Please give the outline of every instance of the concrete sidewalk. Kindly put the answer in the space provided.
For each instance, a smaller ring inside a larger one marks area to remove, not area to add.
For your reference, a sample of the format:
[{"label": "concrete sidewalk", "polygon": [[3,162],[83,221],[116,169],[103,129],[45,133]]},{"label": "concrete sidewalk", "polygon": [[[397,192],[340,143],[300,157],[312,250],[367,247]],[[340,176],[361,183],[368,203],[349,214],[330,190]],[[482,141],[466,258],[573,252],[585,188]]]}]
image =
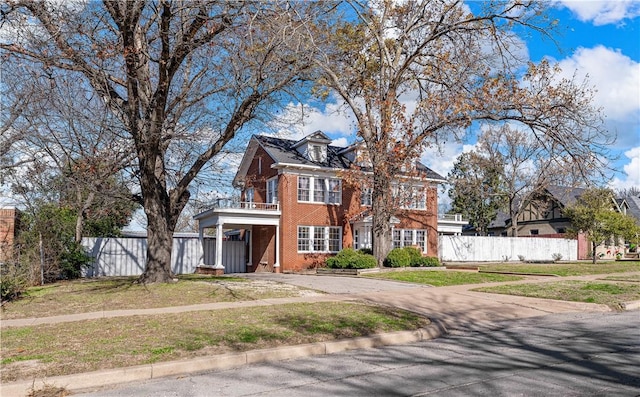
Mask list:
[{"label": "concrete sidewalk", "polygon": [[[528,318],[555,313],[586,312],[607,312],[612,310],[605,305],[559,301],[475,292],[470,290],[482,286],[500,285],[506,283],[495,283],[432,288],[426,286],[353,277],[341,277],[290,275],[268,275],[270,279],[321,290],[332,289],[334,294],[289,298],[207,304],[151,309],[110,311],[32,319],[2,320],[2,327],[31,325],[123,316],[171,313],[239,307],[266,306],[297,302],[344,301],[362,300],[412,311],[431,319],[433,324],[423,330],[391,333],[362,338],[261,350],[109,370],[12,383],[0,386],[1,396],[24,396],[29,390],[45,385],[56,385],[72,390],[101,387],[115,384],[197,372],[231,368],[253,363],[295,358],[354,349],[367,348],[396,344],[404,344],[438,337],[450,330],[473,329],[479,327],[494,327],[500,321]],[[524,283],[573,279],[593,280],[604,276],[590,276],[552,278],[533,277],[519,282]],[[371,281],[375,281],[368,292],[364,292],[358,283],[366,284]]]}]

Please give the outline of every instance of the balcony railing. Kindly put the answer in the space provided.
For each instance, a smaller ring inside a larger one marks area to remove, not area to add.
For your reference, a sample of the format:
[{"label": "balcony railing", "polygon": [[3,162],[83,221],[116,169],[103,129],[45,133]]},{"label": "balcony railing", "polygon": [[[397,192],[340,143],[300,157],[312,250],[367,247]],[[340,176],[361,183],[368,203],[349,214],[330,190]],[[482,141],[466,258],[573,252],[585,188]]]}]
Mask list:
[{"label": "balcony railing", "polygon": [[441,220],[446,221],[465,222],[461,214],[438,214],[438,219]]},{"label": "balcony railing", "polygon": [[278,203],[267,203],[247,202],[239,201],[231,199],[217,199],[215,203],[213,204],[212,209],[238,209],[251,210],[274,211],[278,211],[279,207]]}]

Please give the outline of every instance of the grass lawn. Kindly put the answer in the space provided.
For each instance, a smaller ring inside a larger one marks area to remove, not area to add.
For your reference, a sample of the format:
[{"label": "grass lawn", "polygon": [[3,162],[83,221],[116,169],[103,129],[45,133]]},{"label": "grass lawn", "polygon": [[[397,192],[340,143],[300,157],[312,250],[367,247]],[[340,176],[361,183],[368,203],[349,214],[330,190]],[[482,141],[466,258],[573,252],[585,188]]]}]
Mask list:
[{"label": "grass lawn", "polygon": [[276,306],[209,311],[150,316],[138,316],[2,329],[0,381],[7,382],[36,377],[60,375],[216,354],[371,335],[376,333],[420,328],[429,324],[428,320],[403,310],[355,303],[301,303]]},{"label": "grass lawn", "polygon": [[510,275],[468,272],[464,271],[404,271],[400,272],[390,272],[366,274],[365,277],[380,278],[436,286],[445,286],[469,284],[476,284],[493,282],[514,281],[523,279],[523,277]]},{"label": "grass lawn", "polygon": [[617,262],[599,262],[595,264],[582,262],[578,263],[537,264],[519,263],[511,263],[489,264],[479,266],[481,272],[486,271],[511,272],[537,274],[552,274],[560,276],[574,276],[596,274],[618,273],[640,271],[640,261],[621,261]]},{"label": "grass lawn", "polygon": [[636,283],[597,281],[581,281],[565,280],[565,281],[541,283],[512,285],[504,285],[492,287],[482,287],[473,290],[477,291],[522,296],[549,299],[604,304],[616,309],[620,309],[620,303],[629,301],[640,300],[640,284]]},{"label": "grass lawn", "polygon": [[67,281],[29,288],[26,295],[20,299],[3,305],[1,319],[9,319],[39,317],[108,310],[163,307],[218,302],[243,301],[272,298],[293,297],[316,292],[293,286],[274,282],[251,280],[235,277],[223,277],[192,275],[181,275],[176,283],[144,285],[135,283],[136,277],[126,277]]}]

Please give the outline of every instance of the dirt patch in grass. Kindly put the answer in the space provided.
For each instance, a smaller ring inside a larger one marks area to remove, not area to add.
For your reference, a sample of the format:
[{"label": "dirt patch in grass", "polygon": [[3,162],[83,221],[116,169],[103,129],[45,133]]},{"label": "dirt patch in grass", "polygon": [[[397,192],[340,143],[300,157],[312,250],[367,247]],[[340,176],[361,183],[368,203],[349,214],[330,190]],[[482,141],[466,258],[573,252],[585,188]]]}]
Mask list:
[{"label": "dirt patch in grass", "polygon": [[604,304],[609,306],[616,310],[621,309],[621,303],[636,300],[640,300],[640,284],[619,282],[591,281],[578,281],[567,280],[556,282],[510,285],[476,288],[475,291],[504,294],[549,299]]},{"label": "dirt patch in grass", "polygon": [[110,310],[129,309],[141,309],[220,302],[245,301],[274,298],[293,297],[320,294],[319,292],[272,281],[250,280],[234,277],[222,277],[188,275],[179,277],[176,283],[144,285],[135,283],[135,278],[128,277],[67,281],[28,289],[26,295],[21,299],[3,304],[1,318],[8,319],[39,317]]},{"label": "dirt patch in grass", "polygon": [[511,272],[533,274],[552,274],[560,276],[574,276],[596,274],[601,274],[631,272],[640,272],[640,262],[623,262],[599,262],[595,264],[582,262],[578,263],[561,263],[539,264],[513,263],[489,264],[479,265],[480,271],[505,272]]},{"label": "dirt patch in grass", "polygon": [[609,276],[603,279],[606,280],[618,281],[631,282],[635,282],[640,283],[640,274],[635,274],[637,275],[621,275]]},{"label": "dirt patch in grass", "polygon": [[495,274],[486,274],[461,271],[405,271],[401,272],[390,272],[370,274],[365,275],[365,277],[380,278],[436,286],[444,286],[470,284],[476,284],[493,282],[512,281],[522,280],[523,277],[518,276]]},{"label": "dirt patch in grass", "polygon": [[113,368],[208,355],[371,335],[376,333],[418,329],[429,324],[428,320],[407,311],[358,303],[304,303],[275,306],[185,313],[157,316],[136,316],[6,329],[2,329],[0,380],[5,382]]}]

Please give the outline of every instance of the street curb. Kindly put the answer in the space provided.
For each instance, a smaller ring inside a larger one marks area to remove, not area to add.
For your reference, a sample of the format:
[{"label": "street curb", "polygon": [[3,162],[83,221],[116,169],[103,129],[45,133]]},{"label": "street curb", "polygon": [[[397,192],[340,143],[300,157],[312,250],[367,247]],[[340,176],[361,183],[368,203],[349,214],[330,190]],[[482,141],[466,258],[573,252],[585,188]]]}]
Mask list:
[{"label": "street curb", "polygon": [[640,309],[640,300],[636,300],[638,301],[624,302],[620,304],[621,308],[626,311],[635,310],[636,310]]},{"label": "street curb", "polygon": [[93,389],[136,381],[142,381],[167,377],[184,375],[208,371],[223,370],[241,367],[245,365],[336,353],[349,350],[372,348],[418,342],[437,338],[447,333],[446,327],[438,321],[433,321],[429,326],[413,331],[401,331],[343,340],[313,343],[209,356],[185,360],[180,360],[83,373],[45,378],[35,378],[29,381],[22,381],[4,384],[0,384],[0,396],[5,397],[24,397],[32,391],[46,387],[61,387],[68,391],[76,392],[84,389]]}]

